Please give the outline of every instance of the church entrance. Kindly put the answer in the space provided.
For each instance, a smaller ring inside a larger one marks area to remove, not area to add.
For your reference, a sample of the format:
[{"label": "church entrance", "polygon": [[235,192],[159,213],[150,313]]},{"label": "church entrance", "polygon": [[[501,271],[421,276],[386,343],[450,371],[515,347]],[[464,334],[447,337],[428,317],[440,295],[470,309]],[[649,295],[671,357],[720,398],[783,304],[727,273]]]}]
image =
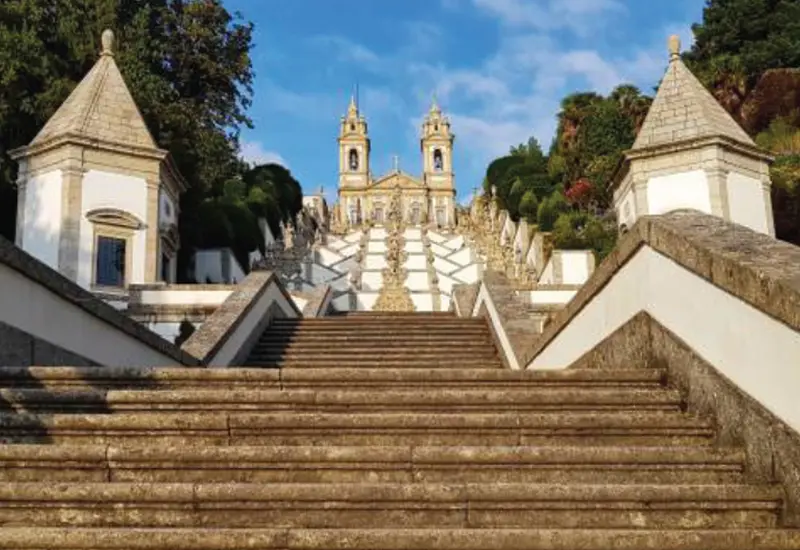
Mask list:
[{"label": "church entrance", "polygon": [[443,208],[437,208],[436,213],[436,220],[437,226],[442,227],[446,225],[446,223],[445,212]]},{"label": "church entrance", "polygon": [[419,203],[413,203],[411,211],[410,223],[413,225],[418,225],[421,220],[421,209]]}]

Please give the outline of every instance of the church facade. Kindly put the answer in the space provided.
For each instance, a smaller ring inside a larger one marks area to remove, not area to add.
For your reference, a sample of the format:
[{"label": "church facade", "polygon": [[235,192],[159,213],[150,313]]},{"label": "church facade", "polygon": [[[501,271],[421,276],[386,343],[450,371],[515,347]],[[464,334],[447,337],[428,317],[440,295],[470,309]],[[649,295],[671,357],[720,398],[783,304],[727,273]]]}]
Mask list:
[{"label": "church facade", "polygon": [[338,200],[335,213],[339,227],[345,230],[370,222],[381,226],[386,218],[392,193],[399,188],[404,222],[410,225],[432,224],[441,228],[453,228],[456,222],[455,217],[456,195],[452,159],[454,138],[449,120],[434,100],[423,122],[420,141],[420,148],[423,160],[423,173],[418,178],[399,169],[397,162],[390,172],[374,179],[370,170],[370,141],[366,119],[359,110],[355,100],[351,99],[346,116],[342,117],[339,138],[339,167]]}]

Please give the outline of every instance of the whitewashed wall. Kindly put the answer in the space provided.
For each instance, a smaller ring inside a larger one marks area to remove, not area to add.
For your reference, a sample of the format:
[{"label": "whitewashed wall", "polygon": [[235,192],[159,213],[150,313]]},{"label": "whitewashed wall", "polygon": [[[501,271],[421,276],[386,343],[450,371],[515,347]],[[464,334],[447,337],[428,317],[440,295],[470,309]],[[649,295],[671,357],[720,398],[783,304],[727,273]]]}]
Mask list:
[{"label": "whitewashed wall", "polygon": [[[145,179],[94,170],[89,170],[83,178],[81,210],[78,284],[86,288],[90,288],[93,263],[94,231],[93,224],[86,218],[86,214],[93,210],[103,208],[113,208],[121,210],[132,215],[144,224],[147,220],[147,185]],[[132,263],[130,267],[130,283],[145,283],[146,241],[146,231],[142,229],[135,232],[133,238]]]},{"label": "whitewashed wall", "polygon": [[766,204],[766,197],[760,181],[738,173],[730,172],[727,179],[728,206],[731,220],[759,232],[770,234],[770,229],[768,219],[768,213],[771,205]]},{"label": "whitewashed wall", "polygon": [[531,369],[564,369],[641,311],[646,311],[658,322],[673,333],[735,384],[796,430],[800,430],[800,409],[797,405],[797,389],[800,385],[800,369],[789,368],[800,356],[800,333],[723,290],[645,245],[639,250],[573,318],[527,367]]},{"label": "whitewashed wall", "polygon": [[[194,276],[196,281],[201,284],[209,282],[213,284],[234,284],[242,281],[246,275],[233,254],[229,249],[209,249],[198,251],[195,255],[195,269]],[[225,277],[223,271],[223,256],[227,256],[230,263],[230,272],[229,277]]]},{"label": "whitewashed wall", "polygon": [[54,269],[58,269],[58,256],[62,211],[62,170],[55,170],[29,179],[26,186],[25,197],[22,212],[24,217],[20,228],[22,233],[18,238],[22,243],[22,249]]},{"label": "whitewashed wall", "polygon": [[711,201],[707,178],[704,170],[695,170],[693,171],[652,178],[648,181],[647,188],[648,213],[655,215],[669,212],[673,210],[684,208],[692,208],[707,213],[711,213]]}]

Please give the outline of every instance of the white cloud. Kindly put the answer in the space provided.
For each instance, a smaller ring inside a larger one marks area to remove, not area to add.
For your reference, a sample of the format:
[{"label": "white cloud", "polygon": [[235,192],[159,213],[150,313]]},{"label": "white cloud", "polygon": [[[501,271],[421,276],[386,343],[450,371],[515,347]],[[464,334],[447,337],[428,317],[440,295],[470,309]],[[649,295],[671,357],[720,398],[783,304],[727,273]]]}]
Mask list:
[{"label": "white cloud", "polygon": [[[644,93],[652,93],[652,88],[660,79],[667,64],[666,38],[676,32],[685,37],[690,36],[689,25],[675,24],[664,30],[650,43],[626,44],[618,54],[609,54],[604,40],[617,40],[603,26],[609,17],[625,17],[625,7],[616,0],[441,0],[448,9],[477,9],[494,18],[498,25],[498,44],[495,52],[477,67],[450,67],[434,63],[409,63],[409,73],[420,92],[434,86],[451,118],[458,142],[458,150],[465,150],[471,163],[482,166],[492,158],[507,153],[509,146],[526,141],[532,134],[547,150],[553,137],[561,98],[572,90],[590,90],[606,94],[619,84],[632,83],[641,86]],[[592,40],[586,39],[586,33],[594,32]],[[684,47],[691,43],[684,38]]]},{"label": "white cloud", "polygon": [[333,49],[338,60],[342,62],[351,62],[359,64],[373,65],[379,63],[380,59],[378,55],[370,49],[362,45],[352,41],[342,36],[334,35],[320,35],[311,38],[311,42],[325,49]]},{"label": "white cloud", "polygon": [[[511,28],[527,28],[548,31],[567,28],[584,37],[591,28],[598,27],[601,23],[600,19],[613,11],[618,16],[625,13],[625,6],[618,0],[471,0],[472,5],[499,20],[501,24]],[[449,2],[445,6],[453,7],[453,3]]]},{"label": "white cloud", "polygon": [[251,164],[266,164],[273,163],[282,165],[288,169],[288,164],[284,158],[278,153],[274,151],[265,150],[262,144],[258,142],[242,141],[240,148],[240,155],[243,160]]},{"label": "white cloud", "polygon": [[289,114],[300,119],[316,121],[336,119],[346,110],[347,104],[340,98],[333,94],[310,92],[300,92],[288,89],[269,81],[263,81],[257,91],[257,99],[263,98],[263,109]]}]

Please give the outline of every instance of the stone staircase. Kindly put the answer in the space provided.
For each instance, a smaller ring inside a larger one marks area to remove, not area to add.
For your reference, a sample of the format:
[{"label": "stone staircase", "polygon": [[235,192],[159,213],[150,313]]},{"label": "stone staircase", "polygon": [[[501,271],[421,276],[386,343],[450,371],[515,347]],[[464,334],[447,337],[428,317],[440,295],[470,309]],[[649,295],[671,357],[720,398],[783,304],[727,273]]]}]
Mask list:
[{"label": "stone staircase", "polygon": [[271,367],[364,367],[403,368],[462,367],[501,368],[501,364],[487,324],[483,319],[459,318],[449,313],[382,313],[358,312],[342,314],[324,318],[277,319],[262,336],[246,362],[246,366]]},{"label": "stone staircase", "polygon": [[[715,447],[715,426],[684,411],[680,395],[669,388],[664,372],[645,369],[617,370],[511,371],[500,368],[483,322],[436,315],[419,316],[364,314],[323,320],[283,321],[263,337],[255,360],[284,368],[182,369],[70,368],[0,368],[0,438],[0,549],[234,550],[242,549],[485,550],[493,548],[528,550],[779,550],[800,548],[800,532],[782,526],[784,498],[780,486],[749,484],[743,449]],[[435,347],[451,336],[463,346]],[[422,360],[409,340],[423,346]]]}]

